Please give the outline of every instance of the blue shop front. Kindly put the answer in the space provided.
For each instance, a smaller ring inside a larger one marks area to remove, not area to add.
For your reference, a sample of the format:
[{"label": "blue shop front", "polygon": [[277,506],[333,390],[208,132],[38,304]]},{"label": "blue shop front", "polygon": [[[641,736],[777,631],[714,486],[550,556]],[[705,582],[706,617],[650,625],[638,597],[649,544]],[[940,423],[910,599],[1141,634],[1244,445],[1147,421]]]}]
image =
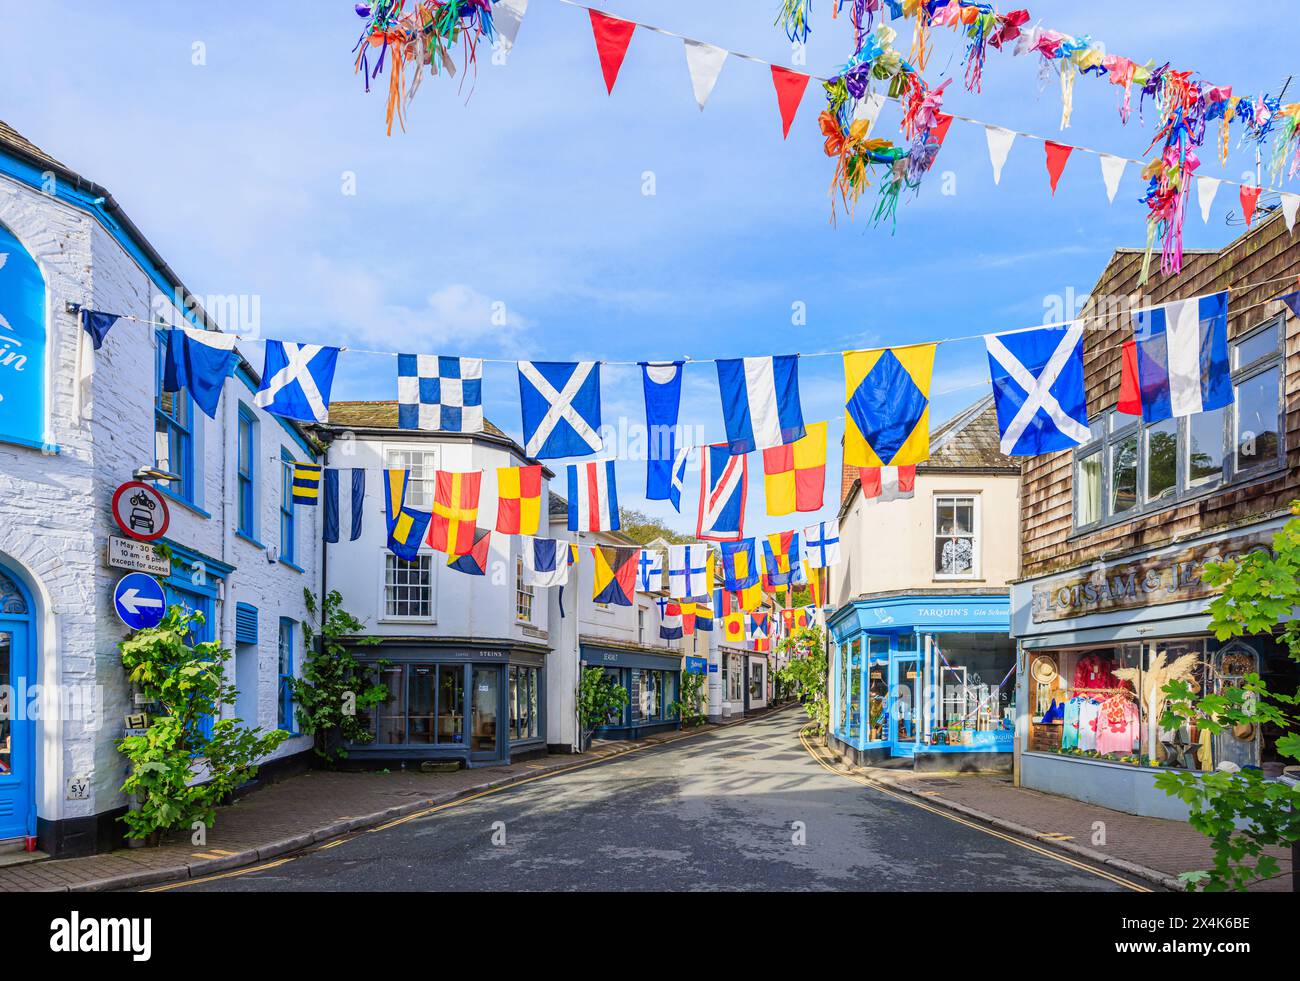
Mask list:
[{"label": "blue shop front", "polygon": [[892,759],[907,761],[918,770],[1011,770],[1014,739],[1015,648],[1010,636],[1009,598],[1007,592],[946,592],[931,594],[914,593],[860,598],[836,610],[827,621],[832,640],[831,693],[831,736],[842,752],[860,764]]},{"label": "blue shop front", "polygon": [[581,640],[580,645],[580,658],[584,668],[601,668],[612,681],[627,691],[628,699],[621,711],[613,713],[606,723],[595,730],[594,736],[604,739],[637,739],[648,734],[680,728],[680,721],[673,707],[678,698],[683,657],[678,653],[638,646],[622,646],[609,642]]}]

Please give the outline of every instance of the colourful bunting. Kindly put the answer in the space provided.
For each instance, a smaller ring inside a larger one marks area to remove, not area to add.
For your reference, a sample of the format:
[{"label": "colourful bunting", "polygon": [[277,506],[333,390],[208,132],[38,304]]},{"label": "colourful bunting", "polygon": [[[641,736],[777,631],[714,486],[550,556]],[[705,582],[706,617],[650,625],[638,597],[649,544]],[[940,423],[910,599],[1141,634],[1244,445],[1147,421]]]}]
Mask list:
[{"label": "colourful bunting", "polygon": [[773,83],[776,91],[783,129],[783,139],[787,138],[797,110],[810,80],[809,75],[793,71],[777,65],[771,65],[771,71]]},{"label": "colourful bunting", "polygon": [[611,94],[636,26],[634,22],[623,20],[592,9],[589,12],[593,32],[603,75],[607,89],[607,93]]},{"label": "colourful bunting", "polygon": [[1049,175],[1052,195],[1054,196],[1059,180],[1073,148],[1067,145],[1059,144],[1052,141],[1045,141],[1046,164]]}]

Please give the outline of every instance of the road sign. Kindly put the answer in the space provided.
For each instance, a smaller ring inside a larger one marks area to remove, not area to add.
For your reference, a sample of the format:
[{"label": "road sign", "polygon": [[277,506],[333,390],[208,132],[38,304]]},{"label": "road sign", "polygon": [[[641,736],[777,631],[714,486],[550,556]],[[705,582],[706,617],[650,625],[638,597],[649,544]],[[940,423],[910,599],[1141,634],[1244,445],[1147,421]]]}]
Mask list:
[{"label": "road sign", "polygon": [[107,564],[112,568],[118,568],[131,572],[141,572],[165,578],[171,575],[171,559],[165,556],[158,555],[150,544],[116,536],[109,536],[107,552]]},{"label": "road sign", "polygon": [[130,573],[119,582],[114,593],[114,603],[117,614],[124,624],[132,630],[141,630],[156,626],[162,621],[166,607],[164,592],[160,583],[152,577],[141,573]]},{"label": "road sign", "polygon": [[132,538],[144,541],[153,541],[163,536],[167,530],[170,518],[169,511],[165,498],[156,488],[140,481],[130,481],[118,487],[112,499],[112,508],[114,520],[123,531]]}]

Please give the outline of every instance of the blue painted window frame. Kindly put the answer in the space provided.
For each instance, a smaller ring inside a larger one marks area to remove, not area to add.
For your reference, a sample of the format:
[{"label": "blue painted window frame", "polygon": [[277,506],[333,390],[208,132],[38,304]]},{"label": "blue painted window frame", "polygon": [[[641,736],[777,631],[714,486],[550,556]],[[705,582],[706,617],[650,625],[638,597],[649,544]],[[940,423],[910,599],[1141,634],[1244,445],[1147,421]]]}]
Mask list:
[{"label": "blue painted window frame", "polygon": [[241,402],[238,414],[237,461],[237,488],[238,516],[237,531],[255,540],[258,535],[256,500],[256,473],[258,422],[253,411]]},{"label": "blue painted window frame", "polygon": [[297,734],[294,702],[291,681],[295,679],[295,639],[297,622],[289,618],[281,617],[279,621],[278,650],[278,729]]},{"label": "blue painted window frame", "polygon": [[[186,503],[197,506],[197,491],[194,467],[194,406],[188,390],[172,393],[164,393],[163,386],[165,370],[166,332],[160,330],[155,332],[155,434],[166,433],[168,450],[166,463],[154,461],[182,478],[178,485],[174,482],[162,485],[163,490]],[[171,409],[165,407],[165,399],[170,399]]]},{"label": "blue painted window frame", "polygon": [[291,565],[296,562],[296,505],[293,499],[293,468],[295,461],[288,449],[282,447],[281,454],[280,544],[280,560]]}]

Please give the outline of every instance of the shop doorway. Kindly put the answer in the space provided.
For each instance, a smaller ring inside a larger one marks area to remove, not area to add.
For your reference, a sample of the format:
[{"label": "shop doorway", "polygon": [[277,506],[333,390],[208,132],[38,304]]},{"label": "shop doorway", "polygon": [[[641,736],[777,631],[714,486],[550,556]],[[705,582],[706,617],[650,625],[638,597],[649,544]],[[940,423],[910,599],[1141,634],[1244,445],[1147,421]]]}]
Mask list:
[{"label": "shop doorway", "polygon": [[892,705],[889,714],[889,736],[891,756],[914,756],[920,739],[922,695],[920,661],[916,653],[896,655],[890,663],[890,690],[892,697]]},{"label": "shop doorway", "polygon": [[32,606],[27,592],[0,565],[0,841],[35,835],[34,783],[35,779],[35,725],[26,712],[28,688],[35,683],[34,672]]},{"label": "shop doorway", "polygon": [[472,670],[470,700],[471,714],[470,759],[474,761],[492,761],[500,758],[500,724],[501,670],[499,666],[473,665]]}]

